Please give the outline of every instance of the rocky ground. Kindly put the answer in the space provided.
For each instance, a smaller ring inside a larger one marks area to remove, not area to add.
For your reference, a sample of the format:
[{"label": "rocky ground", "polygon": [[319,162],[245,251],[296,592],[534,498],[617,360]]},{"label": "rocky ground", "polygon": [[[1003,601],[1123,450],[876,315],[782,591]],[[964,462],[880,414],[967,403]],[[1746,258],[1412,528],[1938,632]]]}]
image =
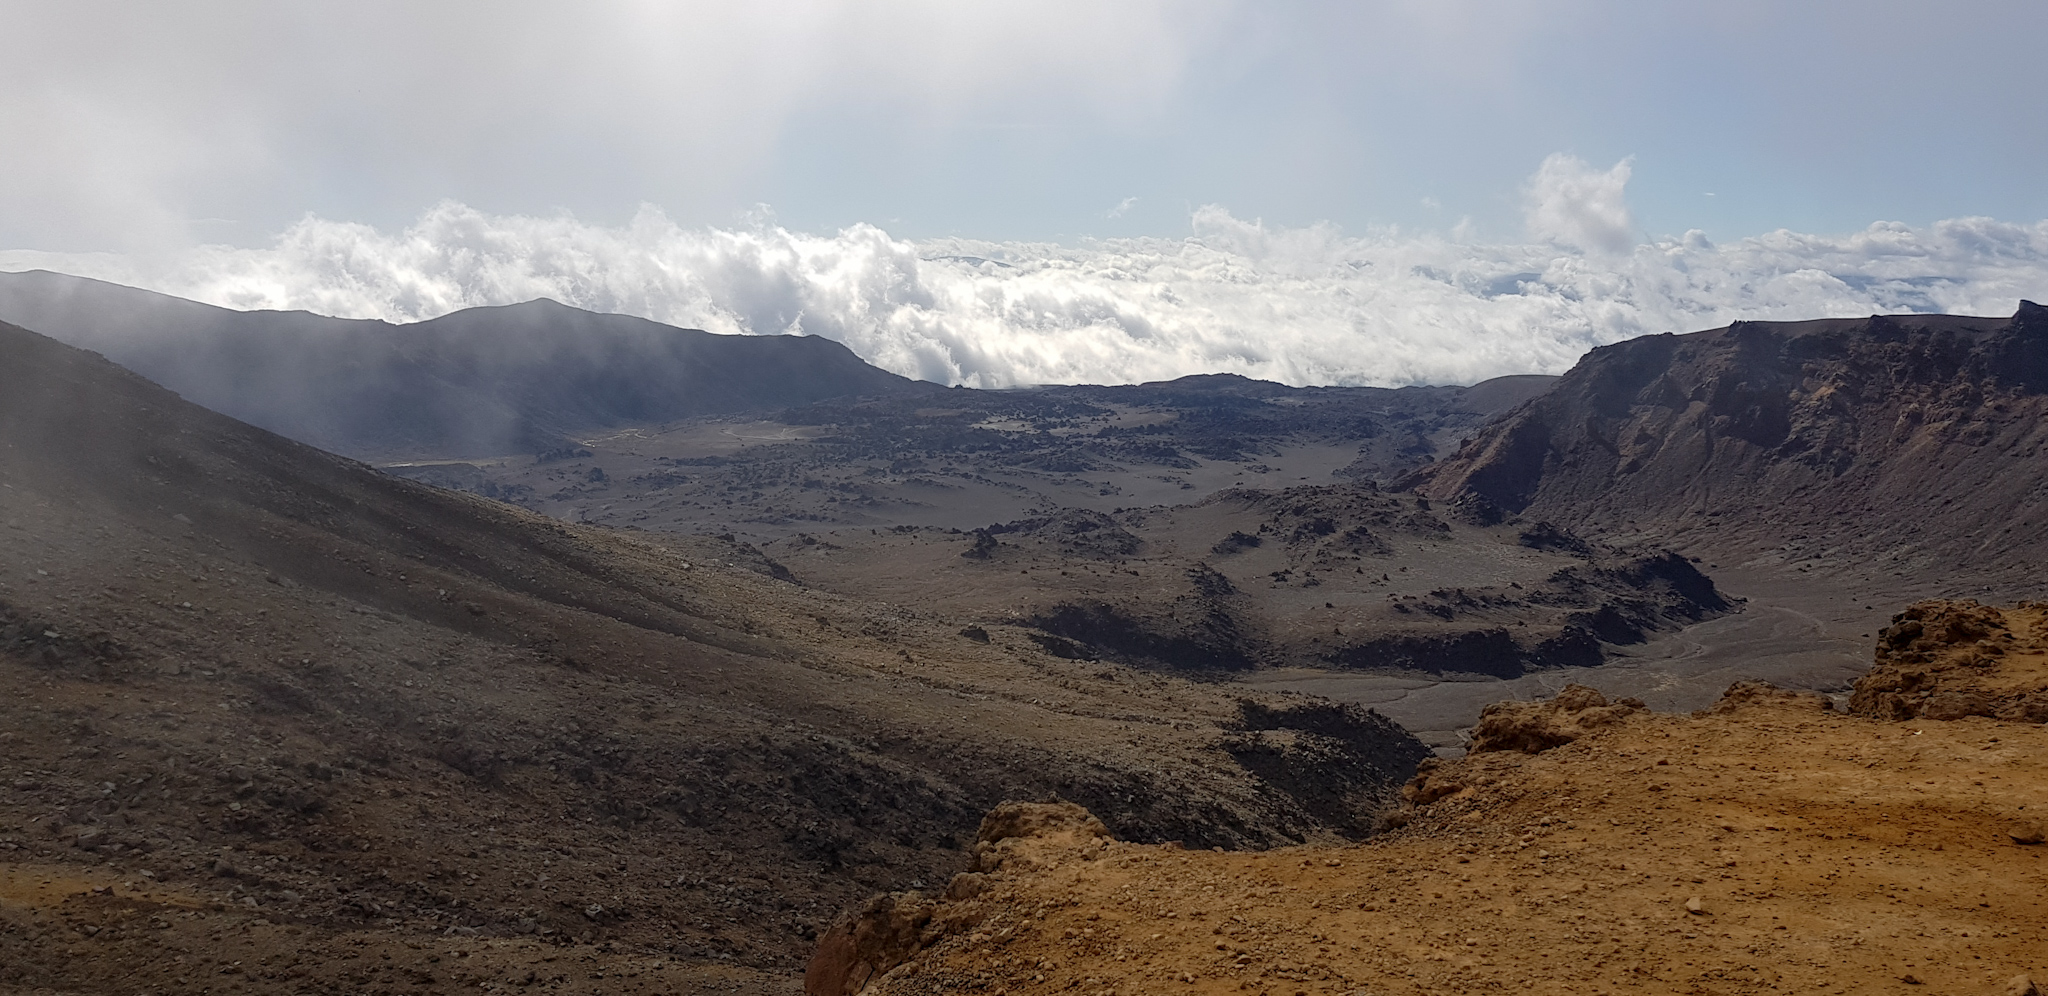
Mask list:
[{"label": "rocky ground", "polygon": [[476,987],[591,992],[781,985],[801,963],[816,931],[869,893],[942,881],[964,866],[979,815],[1006,799],[1080,799],[1129,837],[1241,848],[1364,834],[1425,750],[1391,722],[1299,696],[1260,695],[1049,653],[1024,629],[796,586],[760,551],[736,541],[565,525],[515,508],[394,478],[196,408],[94,356],[3,326],[0,333],[0,688],[0,968],[0,989],[73,992],[414,992]]},{"label": "rocky ground", "polygon": [[1542,390],[1552,377],[1505,377],[1470,387],[1297,389],[1230,375],[1121,387],[1054,387],[1013,391],[941,390],[889,398],[828,402],[749,415],[620,425],[580,435],[572,446],[490,460],[396,460],[382,464],[391,473],[486,495],[565,519],[669,531],[725,533],[756,543],[838,529],[906,526],[969,529],[1071,509],[1102,511],[1190,503],[1233,486],[1267,489],[1345,480],[1387,481],[1451,450],[1493,416]]},{"label": "rocky ground", "polygon": [[763,548],[817,587],[930,606],[967,618],[1026,625],[1073,645],[1072,652],[1168,671],[1228,676],[1273,667],[1473,680],[1600,664],[1612,649],[1634,645],[1736,609],[1691,562],[1659,550],[1619,551],[1545,526],[1478,522],[1426,499],[1347,484],[1264,491],[1233,489],[1191,505],[1100,514],[1076,509],[967,532],[907,528],[802,534]]},{"label": "rocky ground", "polygon": [[[1124,388],[947,391],[674,422],[585,412],[595,430],[502,460],[409,460],[384,475],[199,409],[96,358],[0,325],[0,688],[0,932],[0,992],[786,991],[814,947],[813,992],[1005,992],[1759,991],[1776,988],[1996,990],[2046,948],[2040,839],[2048,628],[2041,605],[1901,604],[1931,594],[2039,598],[2034,501],[2048,313],[2029,305],[2011,320],[1935,317],[1744,326],[1600,349],[1546,396],[1537,377],[1460,388],[1299,390],[1219,376]],[[1473,753],[1414,773],[1425,744],[1356,704],[1379,704],[1448,755]],[[1763,676],[1839,692],[1868,669],[1853,695],[1784,694],[1731,680]]]},{"label": "rocky ground", "polygon": [[[1253,680],[1280,669],[1469,683],[1587,666],[1737,607],[1695,566],[1645,543],[1623,551],[1532,520],[1506,523],[1481,511],[1380,490],[1377,485],[1442,452],[1547,384],[1544,378],[1505,378],[1470,388],[1292,389],[1230,376],[1116,388],[1070,387],[1011,392],[953,391],[926,398],[824,403],[756,419],[700,419],[594,435],[563,451],[501,461],[414,463],[386,467],[395,474],[523,505],[567,520],[627,524],[657,532],[719,532],[757,545],[804,583],[839,593],[937,608],[964,619],[1032,628],[1052,652],[1150,669]],[[1453,750],[1471,717],[1416,714],[1427,742]]]},{"label": "rocky ground", "polygon": [[[1399,828],[1362,844],[1230,854],[1119,842],[1078,808],[999,811],[985,823],[975,869],[937,898],[886,896],[824,939],[810,977],[810,993],[1246,993],[1631,992],[1758,993],[1773,991],[2023,993],[2048,969],[2048,726],[1973,714],[1945,720],[1840,714],[1823,697],[1744,683],[1697,715],[1658,714],[1578,687],[1547,703],[1489,709],[1467,758],[1428,767],[1407,789],[1413,806],[1389,820]],[[2048,654],[2039,607],[2007,611],[2005,627],[1963,626],[1938,637],[1927,620],[1984,615],[1977,606],[1935,603],[1906,612],[1882,637],[1889,656],[1908,647],[1955,692],[1971,674],[1986,688],[2035,681]]]}]

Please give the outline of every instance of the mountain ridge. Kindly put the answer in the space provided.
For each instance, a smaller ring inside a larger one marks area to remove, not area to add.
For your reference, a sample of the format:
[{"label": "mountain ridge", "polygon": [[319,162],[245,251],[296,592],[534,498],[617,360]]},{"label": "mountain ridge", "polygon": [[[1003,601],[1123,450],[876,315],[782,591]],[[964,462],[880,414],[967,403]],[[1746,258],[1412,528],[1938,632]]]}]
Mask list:
[{"label": "mountain ridge", "polygon": [[105,282],[42,271],[0,274],[0,318],[104,355],[201,405],[325,449],[357,456],[477,457],[558,448],[578,434],[618,425],[813,403],[831,398],[940,390],[868,365],[838,342],[812,336],[723,336],[634,317],[589,312],[546,299],[466,310],[411,324],[327,317],[303,311],[237,311]]},{"label": "mountain ridge", "polygon": [[2048,484],[2048,462],[2037,459],[2048,436],[2048,309],[2025,301],[2011,318],[1913,315],[1782,323],[1749,322],[1683,335],[1649,336],[1593,350],[1546,393],[1483,430],[1455,453],[1401,480],[1417,492],[1612,535],[1653,535],[1723,557],[1892,576],[1938,571],[2024,586],[2048,536],[2048,509],[2036,498]]}]

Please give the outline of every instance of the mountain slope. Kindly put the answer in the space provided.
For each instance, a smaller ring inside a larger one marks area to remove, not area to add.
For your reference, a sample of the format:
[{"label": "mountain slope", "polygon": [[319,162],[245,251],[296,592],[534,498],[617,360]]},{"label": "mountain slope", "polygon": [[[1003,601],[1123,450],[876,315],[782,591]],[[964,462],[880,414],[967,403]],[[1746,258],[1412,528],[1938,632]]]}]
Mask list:
[{"label": "mountain slope", "polygon": [[[943,616],[818,593],[779,580],[759,552],[725,541],[572,527],[492,502],[403,481],[204,410],[100,358],[11,326],[0,326],[0,810],[0,987],[200,989],[170,957],[180,949],[248,965],[251,988],[365,991],[340,954],[368,944],[399,970],[479,981],[579,939],[576,973],[615,973],[654,954],[700,974],[717,965],[787,969],[815,926],[861,894],[950,874],[982,809],[1008,798],[1076,797],[1134,838],[1245,846],[1363,831],[1424,750],[1378,716],[1288,698],[1249,696],[1046,654],[1014,627],[990,626],[971,637]],[[424,937],[499,938],[463,965],[431,967]],[[82,958],[48,941],[59,920],[108,925]],[[37,884],[129,884],[111,898]],[[118,916],[146,914],[169,926],[143,931]]]},{"label": "mountain slope", "polygon": [[2012,319],[1918,316],[1780,323],[1749,322],[1694,334],[1649,336],[1592,351],[1547,393],[1489,427],[1453,456],[1414,474],[1406,481],[1426,496],[1484,501],[1503,510],[1618,535],[1645,534],[1724,557],[1761,558],[1778,565],[1903,578],[1938,571],[1993,585],[2036,585],[2036,566],[2048,549],[2048,351],[2048,309],[2024,302]]},{"label": "mountain slope", "polygon": [[412,325],[330,318],[303,312],[240,312],[85,278],[35,271],[0,274],[0,319],[105,355],[202,405],[304,442],[353,455],[460,457],[525,452],[561,445],[562,437],[609,426],[804,404],[830,398],[935,389],[870,366],[835,341],[801,336],[719,336],[625,316],[595,314],[544,300],[503,307],[469,309]]}]

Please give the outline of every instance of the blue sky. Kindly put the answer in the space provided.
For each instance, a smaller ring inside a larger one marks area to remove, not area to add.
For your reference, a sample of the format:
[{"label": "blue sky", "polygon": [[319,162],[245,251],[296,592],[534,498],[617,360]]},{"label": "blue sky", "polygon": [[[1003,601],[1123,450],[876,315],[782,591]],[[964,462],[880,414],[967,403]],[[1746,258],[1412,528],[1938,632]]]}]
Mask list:
[{"label": "blue sky", "polygon": [[[2048,87],[2031,78],[2022,46],[2007,40],[2048,30],[2048,5],[1505,3],[1501,4],[1262,6],[1224,16],[1162,99],[1127,118],[1020,109],[1006,131],[1001,109],[938,131],[892,123],[888,110],[859,102],[824,108],[786,136],[773,171],[778,209],[794,220],[899,217],[918,234],[1004,232],[1009,237],[1164,233],[1185,222],[1190,206],[1212,203],[1277,222],[1447,228],[1468,217],[1498,234],[1519,216],[1518,184],[1547,154],[1564,151],[1603,165],[1634,156],[1636,217],[1647,231],[1729,237],[1771,230],[1846,231],[1880,219],[1919,223],[1974,214],[2030,221],[2048,216]],[[1100,216],[1127,196],[1138,200],[1121,219]]]},{"label": "blue sky", "polygon": [[569,211],[590,222],[620,223],[650,203],[684,224],[729,225],[764,204],[788,227],[822,232],[865,221],[907,238],[1050,240],[1186,233],[1194,209],[1209,203],[1275,224],[1451,230],[1464,220],[1492,238],[1516,234],[1525,180],[1548,154],[1564,152],[1603,167],[1633,156],[1633,220],[1646,235],[1701,229],[1718,240],[1777,229],[1842,233],[1882,219],[1916,224],[1972,215],[2028,222],[2048,217],[2048,96],[2031,49],[2048,33],[2048,3],[1716,2],[1126,3],[450,3],[0,3],[12,55],[0,72],[0,134],[15,175],[0,199],[0,247],[76,251],[191,242],[259,245],[305,214],[393,227],[444,199],[510,215]]}]

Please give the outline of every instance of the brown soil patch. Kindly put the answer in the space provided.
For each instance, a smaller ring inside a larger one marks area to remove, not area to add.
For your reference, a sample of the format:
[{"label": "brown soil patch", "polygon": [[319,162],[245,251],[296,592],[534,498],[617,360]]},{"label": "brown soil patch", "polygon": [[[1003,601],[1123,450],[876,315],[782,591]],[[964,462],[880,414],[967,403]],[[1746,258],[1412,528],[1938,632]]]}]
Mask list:
[{"label": "brown soil patch", "polygon": [[1943,720],[1979,715],[2021,722],[2048,722],[2048,603],[2025,602],[2005,610],[1968,601],[1929,600],[1909,607],[1879,637],[1873,669],[1857,681],[1850,706],[1854,713],[1889,719],[1929,718]]},{"label": "brown soil patch", "polygon": [[2048,728],[1977,718],[1907,725],[1823,712],[1810,700],[1754,690],[1696,716],[1634,712],[1552,751],[1478,753],[1430,774],[1455,786],[1401,829],[1358,846],[1293,848],[1261,854],[1191,852],[1069,835],[1006,840],[985,850],[983,890],[932,911],[922,953],[865,992],[1374,994],[1468,992],[2002,992],[2016,974],[2048,969],[2048,846],[2022,844],[2025,823],[2048,815]]}]

